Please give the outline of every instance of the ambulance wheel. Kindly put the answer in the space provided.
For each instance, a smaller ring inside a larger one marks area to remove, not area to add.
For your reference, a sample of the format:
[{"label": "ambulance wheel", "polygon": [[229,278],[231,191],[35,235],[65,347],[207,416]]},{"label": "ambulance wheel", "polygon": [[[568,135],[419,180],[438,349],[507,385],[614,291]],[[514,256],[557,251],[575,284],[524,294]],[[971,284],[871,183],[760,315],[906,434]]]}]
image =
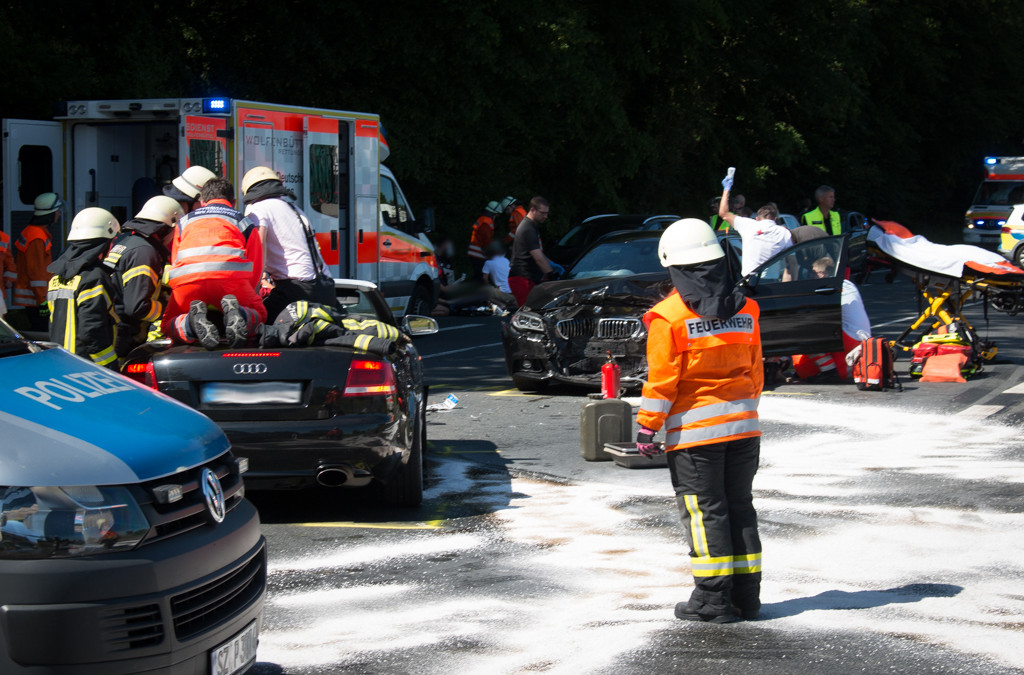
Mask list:
[{"label": "ambulance wheel", "polygon": [[406,310],[406,314],[425,316],[429,316],[433,308],[431,302],[432,298],[428,289],[421,285],[417,284],[414,288]]},{"label": "ambulance wheel", "polygon": [[410,453],[407,463],[400,465],[393,475],[383,487],[384,501],[391,506],[404,507],[415,507],[420,505],[423,499],[424,467],[423,459],[424,419],[421,411],[411,435],[411,444]]}]

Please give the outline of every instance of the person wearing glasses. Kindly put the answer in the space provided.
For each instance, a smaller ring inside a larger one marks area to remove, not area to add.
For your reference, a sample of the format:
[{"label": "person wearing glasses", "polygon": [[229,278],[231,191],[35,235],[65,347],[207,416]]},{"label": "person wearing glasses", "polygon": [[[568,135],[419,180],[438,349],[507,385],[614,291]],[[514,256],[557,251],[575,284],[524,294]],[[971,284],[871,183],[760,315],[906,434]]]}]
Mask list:
[{"label": "person wearing glasses", "polygon": [[518,225],[514,238],[508,284],[519,306],[523,305],[530,291],[537,284],[553,276],[557,267],[547,258],[543,251],[538,226],[548,219],[550,208],[548,201],[542,197],[537,196],[530,200],[528,214]]}]

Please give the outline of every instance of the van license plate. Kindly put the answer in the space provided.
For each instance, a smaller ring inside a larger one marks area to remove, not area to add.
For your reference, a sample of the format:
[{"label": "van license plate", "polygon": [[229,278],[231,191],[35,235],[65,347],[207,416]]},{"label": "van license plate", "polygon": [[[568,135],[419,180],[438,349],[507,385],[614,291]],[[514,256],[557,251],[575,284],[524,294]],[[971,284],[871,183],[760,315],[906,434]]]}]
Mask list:
[{"label": "van license plate", "polygon": [[233,675],[243,670],[255,660],[258,640],[258,632],[255,620],[239,633],[215,649],[210,653],[211,675]]}]

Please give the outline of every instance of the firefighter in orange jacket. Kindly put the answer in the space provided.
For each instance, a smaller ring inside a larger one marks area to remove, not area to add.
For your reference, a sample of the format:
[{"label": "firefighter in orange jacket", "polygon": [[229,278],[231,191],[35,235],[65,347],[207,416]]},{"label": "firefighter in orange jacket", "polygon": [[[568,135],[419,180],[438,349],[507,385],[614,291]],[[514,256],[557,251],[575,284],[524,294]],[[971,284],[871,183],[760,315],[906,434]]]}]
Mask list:
[{"label": "firefighter in orange jacket", "polygon": [[674,222],[661,236],[658,253],[662,265],[668,268],[675,291],[649,311],[644,320],[648,328],[647,353],[649,372],[637,420],[641,428],[636,441],[639,452],[648,456],[658,451],[652,442],[656,432],[664,428],[668,464],[680,514],[689,542],[694,589],[689,600],[676,604],[675,615],[680,619],[721,623],[757,618],[760,607],[761,550],[752,498],[752,481],[758,466],[760,435],[757,407],[763,383],[758,305],[735,288],[735,279],[713,230],[706,222],[691,218]]},{"label": "firefighter in orange jacket", "polygon": [[162,332],[178,341],[190,344],[198,341],[208,350],[216,349],[221,339],[217,328],[207,317],[207,306],[220,307],[223,312],[224,335],[230,347],[237,348],[258,334],[259,325],[266,321],[266,310],[257,291],[261,283],[263,252],[257,228],[234,207],[234,187],[227,179],[215,178],[205,183],[200,194],[200,206],[178,222],[173,239],[168,280],[171,293],[161,325]]},{"label": "firefighter in orange jacket", "polygon": [[483,280],[482,268],[487,259],[486,250],[493,240],[494,230],[494,218],[500,211],[498,201],[491,201],[486,206],[483,212],[474,223],[472,227],[472,232],[467,254],[473,267],[474,280],[479,281]]},{"label": "firefighter in orange jacket", "polygon": [[516,199],[511,196],[507,196],[499,205],[501,210],[507,217],[507,228],[508,232],[503,241],[507,246],[511,245],[514,239],[516,231],[520,222],[527,217],[527,211],[523,205]]},{"label": "firefighter in orange jacket", "polygon": [[46,303],[48,283],[52,275],[46,269],[52,262],[52,240],[48,227],[59,220],[62,203],[57,194],[51,192],[41,194],[35,199],[33,215],[15,243],[17,273],[12,294],[12,309],[22,309],[27,318],[32,331],[46,331],[49,327],[48,312],[42,310]]},{"label": "firefighter in orange jacket", "polygon": [[12,287],[17,276],[16,267],[11,248],[10,236],[6,233],[0,230],[0,316],[3,316],[7,310],[7,306],[6,297],[8,288]]}]

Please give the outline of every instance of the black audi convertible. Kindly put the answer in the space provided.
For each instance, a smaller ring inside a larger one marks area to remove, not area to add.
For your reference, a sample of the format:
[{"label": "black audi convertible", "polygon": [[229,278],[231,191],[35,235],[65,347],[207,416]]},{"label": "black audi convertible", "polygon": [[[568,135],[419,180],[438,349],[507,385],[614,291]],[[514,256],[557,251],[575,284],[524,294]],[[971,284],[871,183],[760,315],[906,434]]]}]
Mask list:
[{"label": "black audi convertible", "polygon": [[[206,350],[197,346],[171,345],[167,339],[142,345],[130,354],[122,369],[123,373],[207,415],[226,432],[235,454],[249,458],[246,486],[255,489],[286,489],[320,485],[328,487],[361,487],[373,482],[380,483],[389,504],[413,507],[421,502],[423,486],[423,454],[426,443],[425,410],[428,391],[424,381],[421,360],[415,346],[408,341],[388,356],[342,346],[283,347]],[[370,281],[336,280],[338,299],[351,319],[382,321],[412,336],[438,332],[435,319],[408,315],[398,324],[379,290]]]}]

